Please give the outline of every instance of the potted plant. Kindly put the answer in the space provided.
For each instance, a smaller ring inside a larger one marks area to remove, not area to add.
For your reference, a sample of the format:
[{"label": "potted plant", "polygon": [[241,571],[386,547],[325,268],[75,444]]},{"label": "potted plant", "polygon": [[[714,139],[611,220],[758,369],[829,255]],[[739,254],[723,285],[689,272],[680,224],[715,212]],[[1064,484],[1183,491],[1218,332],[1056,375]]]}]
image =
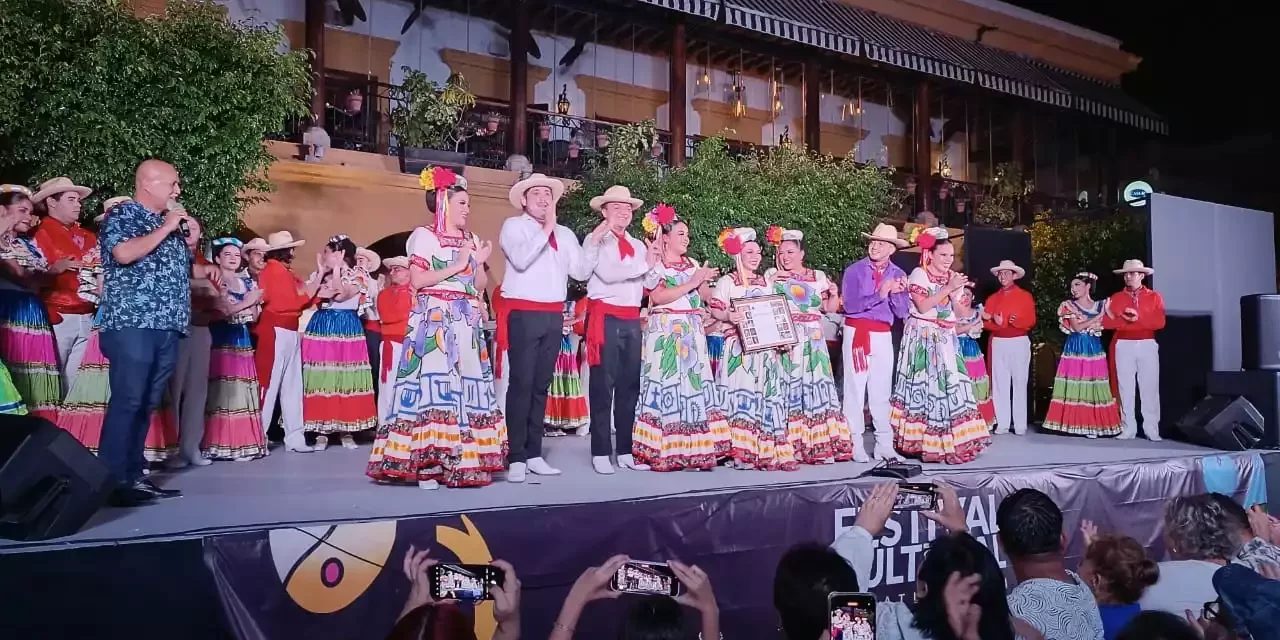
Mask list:
[{"label": "potted plant", "polygon": [[500,124],[500,115],[495,112],[491,112],[487,115],[486,124],[486,131],[490,134],[497,132]]},{"label": "potted plant", "polygon": [[417,173],[427,164],[449,166],[460,170],[465,166],[467,154],[459,151],[463,142],[472,134],[463,124],[464,117],[475,104],[475,97],[469,90],[465,79],[461,74],[453,73],[442,87],[428,78],[423,72],[403,66],[404,79],[400,85],[389,90],[393,106],[390,113],[391,132],[398,144],[401,170],[408,173]]},{"label": "potted plant", "polygon": [[538,125],[538,136],[540,141],[545,142],[550,139],[551,125],[547,120],[542,120]]}]

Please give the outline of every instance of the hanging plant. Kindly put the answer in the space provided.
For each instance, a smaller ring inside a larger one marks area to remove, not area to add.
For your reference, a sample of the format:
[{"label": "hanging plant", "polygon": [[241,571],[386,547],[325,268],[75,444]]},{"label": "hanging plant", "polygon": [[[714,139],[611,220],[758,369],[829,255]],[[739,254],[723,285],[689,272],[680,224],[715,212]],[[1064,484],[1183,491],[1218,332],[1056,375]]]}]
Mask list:
[{"label": "hanging plant", "polygon": [[391,131],[401,146],[456,151],[469,136],[463,123],[466,113],[476,105],[475,96],[470,92],[465,78],[459,73],[452,73],[443,87],[430,79],[421,71],[406,66],[402,68],[404,75],[401,85],[390,88],[389,93],[393,106],[390,113]]}]

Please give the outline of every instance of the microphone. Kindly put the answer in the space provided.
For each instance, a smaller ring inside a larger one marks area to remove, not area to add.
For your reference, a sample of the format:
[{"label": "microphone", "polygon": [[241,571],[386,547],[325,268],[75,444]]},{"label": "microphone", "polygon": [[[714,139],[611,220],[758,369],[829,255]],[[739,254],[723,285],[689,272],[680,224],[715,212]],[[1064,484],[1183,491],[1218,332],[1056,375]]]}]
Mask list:
[{"label": "microphone", "polygon": [[[179,231],[183,237],[190,238],[191,234],[188,222],[184,219],[179,221]],[[166,211],[180,210],[184,210],[181,204],[175,200],[168,200],[166,207]]]}]

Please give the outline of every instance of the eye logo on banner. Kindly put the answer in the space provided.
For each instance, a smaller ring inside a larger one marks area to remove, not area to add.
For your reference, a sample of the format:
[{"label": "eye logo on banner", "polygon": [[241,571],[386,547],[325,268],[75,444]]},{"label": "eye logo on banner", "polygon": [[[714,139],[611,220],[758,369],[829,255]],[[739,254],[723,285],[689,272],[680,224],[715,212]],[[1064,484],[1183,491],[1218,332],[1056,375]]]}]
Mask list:
[{"label": "eye logo on banner", "polygon": [[269,534],[271,556],[286,592],[294,602],[307,611],[320,614],[333,613],[346,607],[366,591],[383,569],[396,538],[396,520],[378,522],[271,530]]}]

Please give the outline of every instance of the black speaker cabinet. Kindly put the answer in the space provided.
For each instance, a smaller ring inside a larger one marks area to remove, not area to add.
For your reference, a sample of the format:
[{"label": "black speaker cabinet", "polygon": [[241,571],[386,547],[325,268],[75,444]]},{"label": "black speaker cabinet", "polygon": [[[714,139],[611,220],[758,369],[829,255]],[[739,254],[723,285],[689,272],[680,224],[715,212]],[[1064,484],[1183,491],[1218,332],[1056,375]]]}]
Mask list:
[{"label": "black speaker cabinet", "polygon": [[0,537],[18,540],[40,540],[68,535],[77,532],[102,505],[108,481],[108,470],[93,454],[65,431],[44,419],[28,416],[7,416],[0,416]]},{"label": "black speaker cabinet", "polygon": [[1255,448],[1264,434],[1264,417],[1244,396],[1211,395],[1206,397],[1176,423],[1174,437],[1183,441],[1227,451],[1243,451]]},{"label": "black speaker cabinet", "polygon": [[1280,371],[1257,370],[1253,371],[1211,372],[1207,377],[1208,393],[1214,395],[1243,396],[1250,401],[1263,417],[1264,432],[1257,446],[1266,449],[1280,449]]},{"label": "black speaker cabinet", "polygon": [[1257,294],[1241,297],[1241,365],[1244,370],[1280,370],[1280,294]]},{"label": "black speaker cabinet", "polygon": [[[1160,398],[1162,421],[1166,424],[1191,411],[1198,401],[1209,394],[1219,394],[1206,388],[1206,379],[1213,370],[1213,324],[1211,315],[1166,314],[1166,328],[1156,333],[1156,340],[1160,348]],[[1138,407],[1147,401],[1139,392]],[[1225,393],[1234,397],[1238,393]]]}]

